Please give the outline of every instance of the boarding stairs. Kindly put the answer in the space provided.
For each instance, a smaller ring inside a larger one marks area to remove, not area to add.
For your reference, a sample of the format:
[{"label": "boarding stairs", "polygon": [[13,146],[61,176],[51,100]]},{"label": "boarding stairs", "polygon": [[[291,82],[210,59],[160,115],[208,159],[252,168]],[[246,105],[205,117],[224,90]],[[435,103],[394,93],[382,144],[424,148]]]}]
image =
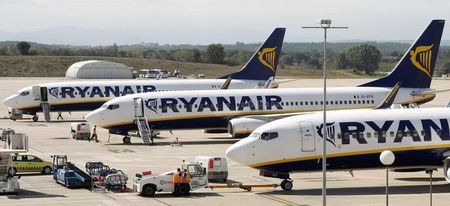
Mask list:
[{"label": "boarding stairs", "polygon": [[50,112],[50,106],[48,102],[42,102],[41,104],[42,110],[44,114],[45,120],[46,122],[50,122],[51,121]]},{"label": "boarding stairs", "polygon": [[139,117],[136,117],[136,124],[137,124],[140,136],[142,139],[144,144],[150,144],[154,141],[151,141],[151,130],[147,121],[145,117],[143,116]]}]

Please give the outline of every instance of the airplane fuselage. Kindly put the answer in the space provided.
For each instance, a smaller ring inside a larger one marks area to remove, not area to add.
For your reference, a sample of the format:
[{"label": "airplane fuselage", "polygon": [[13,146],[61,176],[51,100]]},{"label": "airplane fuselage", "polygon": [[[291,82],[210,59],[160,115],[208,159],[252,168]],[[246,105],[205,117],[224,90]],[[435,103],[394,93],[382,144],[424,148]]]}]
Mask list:
[{"label": "airplane fuselage", "polygon": [[[226,128],[229,120],[236,117],[248,115],[273,114],[316,111],[323,108],[322,89],[318,88],[294,88],[296,89],[234,90],[208,91],[194,91],[188,92],[184,91],[164,92],[131,95],[115,99],[108,102],[100,108],[88,114],[87,119],[91,123],[107,129],[114,130],[118,133],[123,134],[127,131],[136,129],[135,121],[135,98],[143,102],[142,108],[151,128],[158,130]],[[328,89],[328,109],[340,109],[371,108],[379,104],[389,92],[391,88],[345,87]],[[413,100],[410,89],[401,89],[396,99],[396,103],[406,103]],[[108,105],[120,105],[114,108],[108,109]]]},{"label": "airplane fuselage", "polygon": [[321,157],[323,141],[327,141],[327,169],[334,170],[372,169],[386,167],[379,161],[379,155],[385,150],[391,150],[395,155],[395,160],[391,167],[396,168],[431,168],[442,167],[444,159],[450,155],[450,136],[449,132],[450,108],[426,108],[428,109],[367,110],[331,111],[327,113],[327,120],[326,131],[328,135],[324,136],[322,125],[323,117],[321,112],[304,115],[294,116],[274,121],[264,125],[255,130],[250,136],[240,141],[228,149],[227,156],[241,163],[257,169],[281,172],[299,172],[318,171],[322,169]]},{"label": "airplane fuselage", "polygon": [[[163,91],[186,90],[219,90],[225,81],[225,79],[206,79],[204,80],[139,80],[91,81],[85,81],[65,82],[41,84],[28,87],[20,90],[15,94],[4,100],[5,105],[22,111],[26,114],[34,114],[42,111],[41,103],[46,101],[50,106],[50,110],[55,112],[66,111],[91,111],[96,109],[106,102],[116,97],[139,93]],[[265,81],[251,80],[232,80],[229,89],[237,89],[254,88],[259,85],[263,85]]]}]

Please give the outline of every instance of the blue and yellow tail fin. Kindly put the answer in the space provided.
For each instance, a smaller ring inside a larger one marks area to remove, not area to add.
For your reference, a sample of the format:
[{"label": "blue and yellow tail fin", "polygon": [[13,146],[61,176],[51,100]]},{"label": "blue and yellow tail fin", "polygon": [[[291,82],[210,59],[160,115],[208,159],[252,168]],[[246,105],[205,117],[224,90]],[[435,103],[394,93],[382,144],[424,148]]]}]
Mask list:
[{"label": "blue and yellow tail fin", "polygon": [[240,70],[234,73],[220,77],[220,79],[225,79],[229,77],[233,79],[261,80],[267,80],[271,77],[274,77],[276,73],[279,58],[281,54],[281,50],[286,29],[284,28],[276,28],[268,38],[254,54],[244,67]]},{"label": "blue and yellow tail fin", "polygon": [[445,20],[433,20],[428,26],[422,34],[408,50],[403,57],[390,74],[382,78],[360,85],[362,87],[394,87],[398,82],[402,82],[402,88],[430,88],[432,77],[434,72],[435,64],[438,54],[442,34],[445,22]]}]

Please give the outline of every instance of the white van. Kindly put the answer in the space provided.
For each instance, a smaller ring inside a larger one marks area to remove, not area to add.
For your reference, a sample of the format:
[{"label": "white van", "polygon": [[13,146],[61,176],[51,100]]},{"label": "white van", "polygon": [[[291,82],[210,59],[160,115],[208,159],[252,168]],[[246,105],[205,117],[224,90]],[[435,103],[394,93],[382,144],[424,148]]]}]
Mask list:
[{"label": "white van", "polygon": [[89,139],[91,134],[90,129],[90,124],[85,122],[80,122],[82,123],[71,123],[71,134],[73,139],[85,139],[85,140]]},{"label": "white van", "polygon": [[225,157],[219,157],[201,156],[197,156],[193,161],[202,165],[202,167],[206,168],[206,172],[208,175],[208,180],[211,181],[217,181],[217,180],[221,181],[226,182],[226,181],[228,177],[228,172],[227,161]]}]

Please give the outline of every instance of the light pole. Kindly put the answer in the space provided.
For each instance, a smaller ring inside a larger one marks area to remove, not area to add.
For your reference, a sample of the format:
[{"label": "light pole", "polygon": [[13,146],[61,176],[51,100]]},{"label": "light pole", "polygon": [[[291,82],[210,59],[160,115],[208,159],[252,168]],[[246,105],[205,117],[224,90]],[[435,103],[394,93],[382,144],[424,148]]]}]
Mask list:
[{"label": "light pole", "polygon": [[389,192],[388,175],[388,166],[392,165],[395,160],[395,156],[393,152],[389,150],[386,150],[381,153],[379,158],[382,164],[386,166],[386,202],[386,206],[390,205],[389,204],[388,197]]},{"label": "light pole", "polygon": [[331,19],[321,19],[320,22],[320,27],[303,27],[301,28],[310,29],[323,29],[324,31],[323,57],[323,94],[324,92],[323,99],[323,124],[322,129],[323,139],[322,162],[322,184],[323,182],[322,191],[322,198],[323,206],[326,206],[326,140],[328,136],[328,134],[326,128],[326,108],[327,104],[326,91],[327,70],[326,65],[326,55],[327,33],[327,29],[348,29],[348,27],[331,27]]}]

